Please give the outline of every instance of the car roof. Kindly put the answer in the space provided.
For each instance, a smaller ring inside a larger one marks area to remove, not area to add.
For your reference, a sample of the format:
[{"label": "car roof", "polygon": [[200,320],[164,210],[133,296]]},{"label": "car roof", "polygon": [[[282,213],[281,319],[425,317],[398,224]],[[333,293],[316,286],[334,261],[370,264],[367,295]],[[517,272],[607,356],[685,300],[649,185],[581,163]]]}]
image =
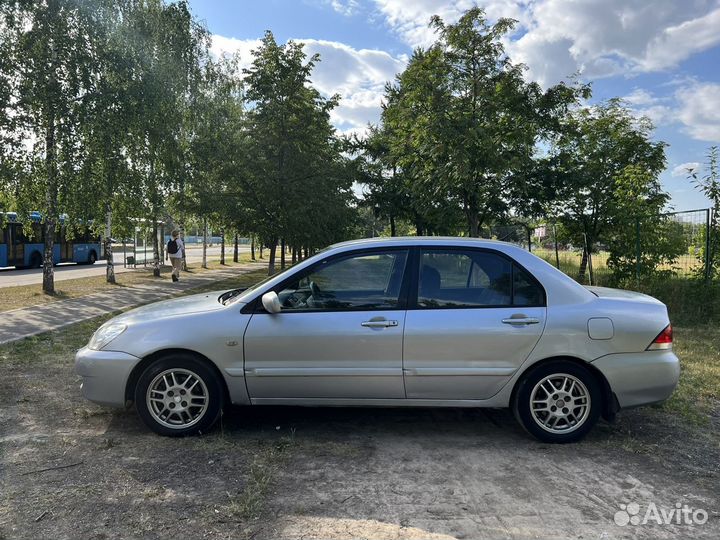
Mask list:
[{"label": "car roof", "polygon": [[509,246],[518,247],[513,244],[496,240],[462,237],[438,236],[398,236],[396,237],[380,237],[359,239],[341,242],[333,245],[328,248],[329,249],[348,247],[363,247],[361,246],[375,247],[390,246],[398,244],[405,245],[456,245],[460,246],[465,245],[477,247],[492,247]]}]

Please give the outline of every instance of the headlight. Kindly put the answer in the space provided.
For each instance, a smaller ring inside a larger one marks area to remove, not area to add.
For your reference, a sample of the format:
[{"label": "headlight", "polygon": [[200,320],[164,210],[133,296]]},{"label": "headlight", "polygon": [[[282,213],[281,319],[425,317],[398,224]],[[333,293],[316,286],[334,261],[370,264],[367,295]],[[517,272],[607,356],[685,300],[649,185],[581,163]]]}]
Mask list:
[{"label": "headlight", "polygon": [[113,340],[125,331],[127,327],[125,324],[115,323],[111,323],[100,327],[93,335],[89,341],[88,348],[92,350],[101,350]]}]

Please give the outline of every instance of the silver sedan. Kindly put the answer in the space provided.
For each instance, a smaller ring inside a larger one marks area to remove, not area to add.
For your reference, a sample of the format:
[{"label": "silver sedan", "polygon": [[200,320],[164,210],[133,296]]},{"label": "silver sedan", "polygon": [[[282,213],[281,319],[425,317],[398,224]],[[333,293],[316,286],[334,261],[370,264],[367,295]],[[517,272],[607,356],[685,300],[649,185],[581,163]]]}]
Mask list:
[{"label": "silver sedan", "polygon": [[125,313],[102,325],[76,357],[76,370],[82,377],[82,392],[88,400],[111,406],[126,406],[133,401],[141,418],[155,433],[176,436],[206,432],[216,422],[224,405],[510,407],[525,431],[546,442],[568,442],[582,439],[601,416],[610,420],[619,409],[662,401],[670,395],[678,382],[679,362],[672,350],[672,332],[665,305],[640,293],[582,286],[533,254],[507,243],[461,238],[390,238],[352,241],[336,245],[248,289],[196,295],[152,304]]}]

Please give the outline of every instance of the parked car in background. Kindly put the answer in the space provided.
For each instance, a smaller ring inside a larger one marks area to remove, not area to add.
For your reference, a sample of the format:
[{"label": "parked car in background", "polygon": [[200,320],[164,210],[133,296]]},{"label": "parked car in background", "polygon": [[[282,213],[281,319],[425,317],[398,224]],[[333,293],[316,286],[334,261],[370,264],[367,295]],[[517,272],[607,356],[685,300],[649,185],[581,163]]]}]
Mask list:
[{"label": "parked car in background", "polygon": [[544,442],[571,442],[584,437],[601,416],[611,419],[619,409],[662,401],[670,395],[679,380],[679,362],[672,350],[672,332],[665,305],[652,297],[627,291],[584,287],[534,255],[507,243],[471,239],[407,237],[352,241],[338,244],[248,289],[190,296],[137,308],[104,323],[75,358],[85,397],[98,403],[121,407],[133,401],[143,421],[158,434],[179,436],[204,432],[212,427],[224,405],[510,407],[525,430]]}]

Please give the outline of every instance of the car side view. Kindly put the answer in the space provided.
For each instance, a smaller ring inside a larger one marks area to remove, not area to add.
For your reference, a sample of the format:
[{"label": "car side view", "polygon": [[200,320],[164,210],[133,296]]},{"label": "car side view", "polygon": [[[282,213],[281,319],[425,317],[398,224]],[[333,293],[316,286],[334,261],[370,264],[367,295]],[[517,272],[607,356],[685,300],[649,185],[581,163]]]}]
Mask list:
[{"label": "car side view", "polygon": [[148,305],[125,313],[103,324],[76,357],[76,370],[82,377],[82,393],[89,401],[119,407],[134,403],[142,420],[159,435],[180,436],[206,432],[217,420],[224,405],[510,407],[525,430],[544,442],[575,442],[587,434],[601,416],[611,420],[619,409],[659,402],[669,397],[679,380],[679,362],[672,350],[672,330],[665,305],[652,297],[628,291],[582,286],[533,254],[507,243],[463,238],[407,237],[351,241],[335,245],[248,289],[189,296]]}]

